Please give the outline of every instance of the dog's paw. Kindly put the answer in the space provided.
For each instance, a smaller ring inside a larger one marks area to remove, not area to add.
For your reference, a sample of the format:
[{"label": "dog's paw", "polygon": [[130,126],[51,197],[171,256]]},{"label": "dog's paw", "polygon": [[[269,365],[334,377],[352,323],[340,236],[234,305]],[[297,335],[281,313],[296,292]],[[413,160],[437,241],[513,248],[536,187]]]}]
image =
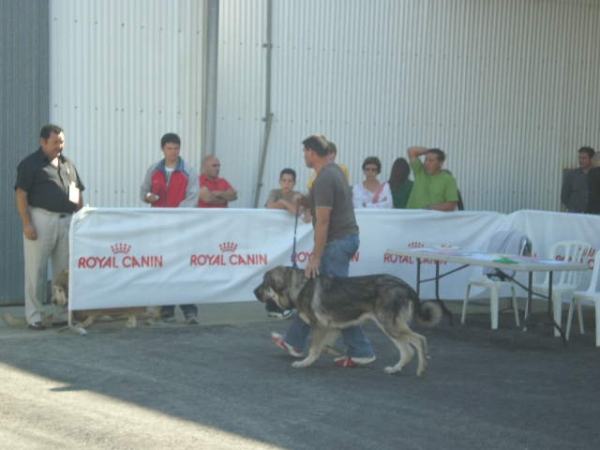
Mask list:
[{"label": "dog's paw", "polygon": [[297,368],[303,368],[308,367],[311,363],[304,360],[300,360],[302,361],[296,361],[292,363],[292,367]]},{"label": "dog's paw", "polygon": [[136,328],[137,324],[137,319],[135,315],[130,315],[128,318],[126,323],[125,326],[126,329],[131,329]]},{"label": "dog's paw", "polygon": [[384,372],[387,374],[392,374],[397,373],[402,371],[402,367],[394,366],[389,366],[384,368]]}]

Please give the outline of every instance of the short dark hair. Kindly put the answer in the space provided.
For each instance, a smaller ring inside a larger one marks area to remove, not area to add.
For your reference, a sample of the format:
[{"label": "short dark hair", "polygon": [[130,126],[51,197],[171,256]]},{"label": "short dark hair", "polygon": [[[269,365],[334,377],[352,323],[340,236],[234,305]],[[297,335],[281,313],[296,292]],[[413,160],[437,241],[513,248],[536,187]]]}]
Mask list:
[{"label": "short dark hair", "polygon": [[321,134],[316,134],[308,137],[302,143],[304,147],[310,149],[314,151],[321,157],[325,157],[329,154],[329,150],[330,142]]},{"label": "short dark hair", "polygon": [[381,171],[381,162],[378,157],[373,156],[369,156],[371,157],[367,157],[363,162],[362,167],[363,171],[367,165],[375,165],[377,168],[378,175]]},{"label": "short dark hair", "polygon": [[582,147],[578,150],[578,153],[587,153],[590,159],[594,157],[595,151],[593,148],[586,146]]},{"label": "short dark hair", "polygon": [[427,150],[427,153],[431,153],[435,154],[439,162],[444,162],[446,157],[445,152],[438,148],[432,148]]},{"label": "short dark hair", "polygon": [[173,143],[179,145],[181,145],[181,141],[179,136],[175,133],[167,133],[162,136],[161,141],[161,148],[165,146],[168,143]]},{"label": "short dark hair", "polygon": [[42,127],[40,133],[40,138],[46,140],[50,137],[52,133],[61,134],[59,133],[64,133],[64,131],[60,126],[52,124],[47,124]]},{"label": "short dark hair", "polygon": [[330,153],[337,155],[337,147],[333,142],[329,142],[328,151]]},{"label": "short dark hair", "polygon": [[289,168],[285,168],[281,171],[280,175],[280,179],[284,176],[282,175],[288,174],[292,176],[295,182],[296,180],[296,173],[293,169]]}]

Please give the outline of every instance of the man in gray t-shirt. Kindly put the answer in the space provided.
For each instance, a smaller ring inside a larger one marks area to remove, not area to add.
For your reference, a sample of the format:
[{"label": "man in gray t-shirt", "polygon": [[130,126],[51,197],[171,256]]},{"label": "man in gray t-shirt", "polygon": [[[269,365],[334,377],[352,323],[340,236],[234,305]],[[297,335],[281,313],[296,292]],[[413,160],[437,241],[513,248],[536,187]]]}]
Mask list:
[{"label": "man in gray t-shirt", "polygon": [[335,164],[328,164],[319,172],[313,184],[313,188],[310,192],[311,209],[313,218],[316,218],[316,208],[322,207],[330,210],[329,223],[326,241],[329,242],[342,238],[350,234],[358,234],[359,230],[356,222],[352,198],[352,194],[349,186],[341,169]]},{"label": "man in gray t-shirt", "polygon": [[[328,148],[330,143],[321,135],[312,135],[303,141],[304,147],[304,156],[307,167],[315,169],[317,176],[313,184],[308,200],[313,213],[314,245],[311,259],[305,270],[306,277],[315,279],[318,275],[344,277],[349,276],[349,262],[358,249],[359,243],[358,227],[355,218],[351,192],[341,169],[330,161]],[[370,343],[360,326],[353,326],[342,330],[342,337],[347,348],[345,356],[334,359],[335,366],[350,367],[371,363],[376,359]],[[301,357],[311,328],[296,315],[284,336],[272,332],[271,338],[274,343],[294,357]]]}]

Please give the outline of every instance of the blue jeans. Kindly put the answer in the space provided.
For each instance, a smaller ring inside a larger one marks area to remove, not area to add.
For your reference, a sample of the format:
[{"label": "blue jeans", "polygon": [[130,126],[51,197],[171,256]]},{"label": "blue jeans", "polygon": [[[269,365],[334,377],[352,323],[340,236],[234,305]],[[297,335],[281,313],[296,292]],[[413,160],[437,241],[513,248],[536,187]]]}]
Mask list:
[{"label": "blue jeans", "polygon": [[[331,275],[341,277],[348,277],[350,260],[359,248],[359,236],[356,234],[352,234],[326,244],[321,261],[320,272],[323,275]],[[360,326],[353,326],[342,330],[342,338],[347,348],[346,352],[346,356],[363,357],[375,356],[370,342]],[[297,313],[292,319],[292,321],[284,337],[285,342],[297,349],[304,351],[307,344],[308,338],[310,331],[310,326],[300,319]]]}]

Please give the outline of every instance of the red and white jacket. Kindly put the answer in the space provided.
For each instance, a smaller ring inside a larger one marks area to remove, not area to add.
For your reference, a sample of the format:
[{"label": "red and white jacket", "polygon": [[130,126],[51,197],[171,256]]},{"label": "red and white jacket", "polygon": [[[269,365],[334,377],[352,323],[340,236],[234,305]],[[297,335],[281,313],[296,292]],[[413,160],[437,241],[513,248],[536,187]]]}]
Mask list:
[{"label": "red and white jacket", "polygon": [[152,165],[148,169],[144,178],[140,191],[141,198],[143,201],[149,192],[158,196],[158,200],[151,205],[153,207],[195,207],[198,201],[198,194],[199,190],[198,181],[198,174],[193,167],[180,158],[177,166],[168,177],[164,159],[163,159]]}]

